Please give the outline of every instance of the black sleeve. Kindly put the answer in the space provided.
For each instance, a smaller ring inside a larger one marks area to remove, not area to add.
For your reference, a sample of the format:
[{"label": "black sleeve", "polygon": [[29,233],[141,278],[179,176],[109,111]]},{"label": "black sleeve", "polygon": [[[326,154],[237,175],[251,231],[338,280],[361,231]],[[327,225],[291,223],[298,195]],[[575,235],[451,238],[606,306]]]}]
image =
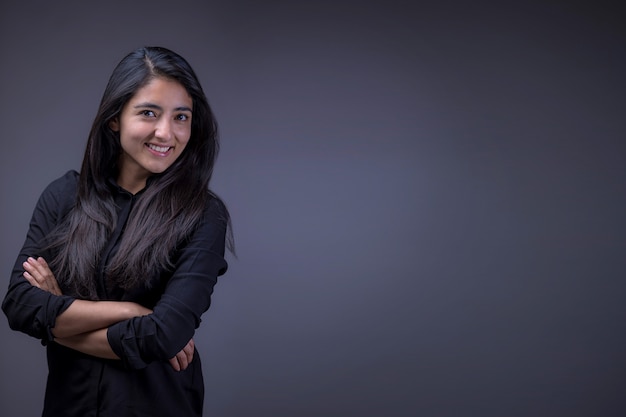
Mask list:
[{"label": "black sleeve", "polygon": [[75,299],[67,296],[57,296],[33,286],[22,276],[24,270],[22,265],[28,257],[45,257],[43,251],[44,239],[71,208],[75,199],[78,176],[77,171],[68,171],[65,175],[49,184],[40,196],[33,213],[24,245],[20,251],[12,271],[8,290],[2,304],[2,309],[6,315],[11,328],[25,333],[41,340],[44,345],[53,340],[51,330],[55,325],[56,317],[68,308]]},{"label": "black sleeve", "polygon": [[141,369],[151,362],[158,360],[167,360],[175,356],[193,336],[200,323],[202,314],[209,308],[211,296],[218,277],[226,272],[228,262],[224,259],[226,224],[223,205],[214,198],[205,211],[204,219],[189,241],[181,250],[173,274],[167,284],[164,292],[150,315],[129,319],[110,326],[107,333],[108,340],[113,350],[122,360],[128,369]]}]

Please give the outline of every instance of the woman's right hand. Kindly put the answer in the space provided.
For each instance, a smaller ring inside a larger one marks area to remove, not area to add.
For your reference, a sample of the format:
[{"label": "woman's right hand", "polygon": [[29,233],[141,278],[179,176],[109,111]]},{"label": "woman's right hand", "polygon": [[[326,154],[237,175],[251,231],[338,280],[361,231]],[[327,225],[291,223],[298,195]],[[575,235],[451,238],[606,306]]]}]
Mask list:
[{"label": "woman's right hand", "polygon": [[192,338],[183,349],[174,357],[169,360],[169,362],[173,369],[177,371],[185,370],[189,365],[192,361],[194,354],[195,348],[195,344]]},{"label": "woman's right hand", "polygon": [[[55,277],[44,258],[40,257],[37,259],[30,257],[23,264],[25,271],[23,274],[24,278],[32,285],[50,293],[56,295],[63,295]],[[195,345],[192,338],[184,348],[168,361],[174,370],[179,371],[185,370],[192,361],[195,350]],[[120,302],[119,304],[125,305],[128,310],[127,316],[121,319],[148,315],[152,313],[152,310],[134,302]]]}]

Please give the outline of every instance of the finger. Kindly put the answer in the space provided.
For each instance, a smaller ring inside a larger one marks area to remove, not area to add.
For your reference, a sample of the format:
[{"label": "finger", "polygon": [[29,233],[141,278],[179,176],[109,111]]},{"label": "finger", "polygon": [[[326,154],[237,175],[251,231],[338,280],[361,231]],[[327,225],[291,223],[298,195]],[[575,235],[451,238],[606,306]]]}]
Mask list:
[{"label": "finger", "polygon": [[44,274],[46,270],[38,261],[31,257],[28,257],[24,265],[25,268],[29,268],[29,270],[31,274],[36,273],[40,275]]},{"label": "finger", "polygon": [[35,268],[27,261],[24,261],[22,265],[25,270],[28,271],[34,271]]},{"label": "finger", "polygon": [[178,371],[184,370],[188,367],[188,362],[186,356],[182,350],[181,351],[177,353],[175,357],[174,357],[170,360],[173,364],[174,369]]},{"label": "finger", "polygon": [[33,262],[32,258],[27,258],[27,260],[23,262],[23,267],[28,269],[32,271],[37,269],[37,263],[35,262]]},{"label": "finger", "polygon": [[176,356],[180,365],[180,369],[183,370],[184,370],[188,367],[189,363],[189,361],[187,357],[187,355],[184,350],[181,350]]},{"label": "finger", "polygon": [[172,358],[169,361],[170,364],[175,371],[181,371],[180,366],[176,357]]},{"label": "finger", "polygon": [[[36,259],[32,257],[28,257],[26,262],[27,262],[31,265],[36,268],[41,266],[40,262]],[[42,257],[41,259],[43,259]]]},{"label": "finger", "polygon": [[36,287],[41,288],[39,284],[35,278],[29,273],[24,271],[23,276],[31,285]]},{"label": "finger", "polygon": [[30,261],[30,257],[29,260],[23,263],[23,266],[25,270],[34,281],[37,282],[38,286],[40,286],[45,280],[45,279],[36,267]]},{"label": "finger", "polygon": [[194,346],[193,341],[190,341],[185,347],[183,350],[184,354],[185,353],[188,364],[190,364],[192,362],[194,354]]},{"label": "finger", "polygon": [[29,259],[29,263],[34,266],[35,269],[44,277],[48,277],[53,276],[52,272],[47,264],[43,258],[39,257],[38,259],[30,258]]},{"label": "finger", "polygon": [[47,263],[43,257],[38,257],[37,260],[38,263],[42,266],[49,269],[49,267]]},{"label": "finger", "polygon": [[24,269],[29,273],[29,277],[33,282],[29,281],[31,284],[39,288],[56,295],[61,295],[62,292],[54,275],[47,264],[44,258],[40,257],[36,260],[30,256],[23,264]]}]

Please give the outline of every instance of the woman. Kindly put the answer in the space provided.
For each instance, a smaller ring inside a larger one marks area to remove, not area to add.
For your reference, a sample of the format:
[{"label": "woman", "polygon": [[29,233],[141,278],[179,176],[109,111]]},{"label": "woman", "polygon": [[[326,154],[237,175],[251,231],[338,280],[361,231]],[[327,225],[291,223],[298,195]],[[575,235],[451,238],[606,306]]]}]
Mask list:
[{"label": "woman", "polygon": [[182,57],[162,47],[145,47],[128,54],[113,71],[91,129],[80,173],[71,170],[45,188],[34,210],[26,240],[16,262],[2,307],[12,328],[40,339],[47,346],[48,374],[43,416],[201,416],[204,392],[200,360],[192,339],[202,314],[209,308],[211,295],[218,276],[224,274],[228,266],[224,258],[225,245],[230,248],[229,215],[223,203],[208,187],[218,148],[216,122],[194,71]]}]

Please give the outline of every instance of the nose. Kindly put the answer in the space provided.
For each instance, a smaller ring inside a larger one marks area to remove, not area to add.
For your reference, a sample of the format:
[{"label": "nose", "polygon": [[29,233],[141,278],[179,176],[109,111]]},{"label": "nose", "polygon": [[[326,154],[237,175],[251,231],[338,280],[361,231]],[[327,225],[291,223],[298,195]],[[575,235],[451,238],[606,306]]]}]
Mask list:
[{"label": "nose", "polygon": [[169,141],[173,136],[172,125],[170,120],[166,118],[162,118],[156,123],[155,134],[155,138],[165,142]]}]

